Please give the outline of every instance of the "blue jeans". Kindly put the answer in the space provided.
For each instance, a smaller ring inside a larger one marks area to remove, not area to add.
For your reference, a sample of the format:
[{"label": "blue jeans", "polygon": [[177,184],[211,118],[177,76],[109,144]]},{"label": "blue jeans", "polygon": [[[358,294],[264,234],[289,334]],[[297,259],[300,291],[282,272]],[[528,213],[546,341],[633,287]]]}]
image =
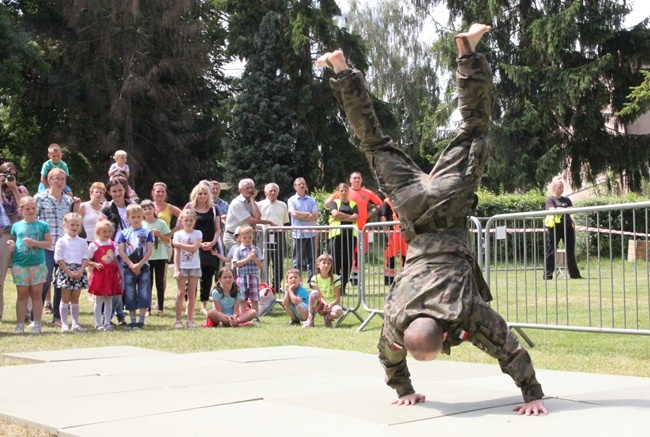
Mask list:
[{"label": "blue jeans", "polygon": [[[46,295],[49,290],[52,283],[54,270],[58,266],[54,260],[54,251],[45,249],[44,249],[47,272],[47,276],[42,289],[42,301],[45,302]],[[61,319],[60,314],[59,307],[61,299],[61,289],[55,286],[52,298],[53,302],[52,303],[53,322]]]},{"label": "blue jeans", "polygon": [[139,275],[134,274],[131,269],[127,268],[124,269],[124,279],[125,285],[124,289],[125,301],[125,306],[128,311],[145,308],[146,309],[151,306],[151,294],[150,267],[147,265],[143,265]]},{"label": "blue jeans", "polygon": [[112,303],[113,313],[116,315],[118,322],[122,321],[126,318],[126,314],[124,312],[123,298],[122,295],[118,295],[120,296],[114,296],[112,299]]}]

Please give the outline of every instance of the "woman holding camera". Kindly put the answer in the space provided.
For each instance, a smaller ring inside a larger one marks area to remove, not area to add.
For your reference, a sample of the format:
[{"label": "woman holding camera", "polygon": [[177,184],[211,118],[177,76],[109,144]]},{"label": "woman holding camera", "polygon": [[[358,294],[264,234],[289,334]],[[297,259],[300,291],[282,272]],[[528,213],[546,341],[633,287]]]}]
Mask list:
[{"label": "woman holding camera", "polygon": [[19,211],[18,204],[21,199],[29,195],[27,189],[23,186],[18,184],[18,179],[17,170],[14,164],[10,162],[5,162],[0,167],[0,177],[2,204],[10,223],[8,227],[4,228],[0,228],[0,320],[2,320],[4,303],[4,283],[11,259],[11,254],[7,247],[7,242],[10,238],[10,234],[11,226],[22,219]]}]

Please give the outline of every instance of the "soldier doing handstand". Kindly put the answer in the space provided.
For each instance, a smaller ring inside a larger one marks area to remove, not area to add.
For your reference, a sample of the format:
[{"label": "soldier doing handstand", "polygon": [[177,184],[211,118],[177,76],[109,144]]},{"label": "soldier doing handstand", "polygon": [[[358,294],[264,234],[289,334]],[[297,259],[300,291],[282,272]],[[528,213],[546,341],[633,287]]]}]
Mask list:
[{"label": "soldier doing handstand", "polygon": [[390,197],[401,222],[402,233],[410,243],[404,269],[396,279],[385,302],[385,318],[379,343],[379,358],[386,372],[386,383],[396,390],[399,398],[394,404],[411,405],[425,400],[425,396],[414,391],[406,361],[407,349],[415,360],[434,360],[440,352],[449,354],[450,348],[468,340],[497,360],[503,372],[511,376],[522,392],[525,404],[514,409],[523,415],[547,413],[542,399],[544,395],[538,381],[529,355],[501,317],[486,304],[492,298],[467,241],[467,218],[476,206],[476,193],[488,155],[487,132],[492,84],[492,75],[484,55],[474,52],[481,37],[491,27],[474,23],[467,32],[456,36],[459,57],[457,75],[459,109],[463,119],[458,134],[443,152],[430,174],[423,173],[406,154],[394,147],[392,139],[383,133],[361,72],[349,68],[341,51],[324,54],[317,60],[316,65],[330,67],[335,74],[330,84],[366,154],[382,191]]}]

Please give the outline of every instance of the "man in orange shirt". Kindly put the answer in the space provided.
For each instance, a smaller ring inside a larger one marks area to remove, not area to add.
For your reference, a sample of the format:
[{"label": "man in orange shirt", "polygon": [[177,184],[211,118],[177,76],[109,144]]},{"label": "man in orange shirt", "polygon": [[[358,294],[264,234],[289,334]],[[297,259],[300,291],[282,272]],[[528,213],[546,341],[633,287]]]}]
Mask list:
[{"label": "man in orange shirt", "polygon": [[[374,192],[362,187],[363,180],[360,172],[356,171],[351,173],[349,181],[350,182],[349,199],[357,204],[358,214],[357,226],[360,232],[367,222],[369,217],[378,212],[383,202]],[[356,286],[358,275],[358,267],[357,258],[358,252],[355,247],[355,254],[353,262],[353,271],[350,282]],[[334,199],[338,199],[338,194],[336,192],[325,201],[325,205],[331,203]],[[369,241],[365,240],[365,248],[367,251]]]},{"label": "man in orange shirt", "polygon": [[[350,185],[349,200],[353,201],[357,204],[359,217],[357,221],[358,230],[362,230],[367,222],[368,218],[377,212],[381,206],[383,202],[374,192],[362,187],[362,177],[360,172],[356,171],[351,173],[349,181]],[[325,202],[325,204],[331,203],[334,199],[338,199],[338,194],[334,192]],[[373,205],[371,209],[369,209],[369,204]]]}]

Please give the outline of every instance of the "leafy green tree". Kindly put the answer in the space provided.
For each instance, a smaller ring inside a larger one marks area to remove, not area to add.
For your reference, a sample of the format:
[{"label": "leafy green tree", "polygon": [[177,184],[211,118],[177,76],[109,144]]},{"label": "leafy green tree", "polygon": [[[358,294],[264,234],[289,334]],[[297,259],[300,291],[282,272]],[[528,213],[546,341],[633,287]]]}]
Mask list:
[{"label": "leafy green tree", "polygon": [[421,40],[422,34],[427,17],[411,5],[400,0],[382,0],[372,3],[350,0],[350,12],[346,17],[346,23],[351,31],[360,35],[366,45],[370,67],[366,75],[366,80],[375,96],[386,102],[394,121],[382,120],[385,128],[393,125],[394,129],[387,129],[398,146],[411,156],[423,167],[431,167],[423,157],[432,152],[427,140],[422,138],[422,121],[436,110],[439,102],[437,76],[435,69],[435,55],[432,47]]},{"label": "leafy green tree", "polygon": [[46,66],[38,49],[30,41],[30,36],[21,25],[20,18],[9,9],[2,7],[0,11],[0,153],[3,161],[15,161],[20,166],[20,157],[13,148],[8,147],[15,133],[4,128],[5,124],[11,119],[11,109],[14,96],[23,91],[26,84],[25,77],[31,73],[43,71]]},{"label": "leafy green tree", "polygon": [[[233,122],[229,127],[232,137],[225,143],[230,145],[229,154],[234,152],[233,143],[240,149],[236,156],[262,157],[254,168],[249,162],[228,161],[232,179],[242,174],[256,178],[255,168],[262,167],[277,169],[269,177],[278,178],[283,198],[292,194],[292,179],[303,176],[312,187],[323,186],[331,190],[339,181],[346,181],[352,169],[361,169],[369,174],[365,158],[358,148],[351,145],[348,130],[327,82],[330,73],[315,73],[314,62],[318,54],[341,47],[357,68],[366,69],[366,63],[358,39],[336,25],[335,18],[342,13],[334,0],[261,0],[252,5],[248,0],[223,0],[223,9],[228,15],[228,55],[248,62],[240,87],[234,90],[244,94],[233,108]],[[268,114],[258,114],[263,123],[251,124],[252,114],[259,112],[261,102],[256,102],[253,96],[263,98],[267,108],[273,108]],[[262,151],[257,148],[254,141],[242,141],[244,129],[248,138],[254,138],[267,144],[269,150]],[[278,154],[273,154],[271,141],[277,142]],[[282,117],[276,125],[272,118],[280,114],[280,104]],[[292,152],[287,164],[286,154]],[[270,180],[255,180],[261,184]]]},{"label": "leafy green tree", "polygon": [[290,88],[287,77],[280,74],[282,57],[281,46],[277,43],[281,38],[281,30],[278,26],[282,17],[276,12],[270,11],[265,15],[255,36],[254,46],[255,52],[248,60],[241,82],[241,92],[237,95],[232,112],[232,126],[229,137],[224,139],[224,148],[228,151],[226,168],[231,179],[235,181],[245,177],[254,177],[258,184],[273,181],[281,187],[283,193],[292,186],[292,176],[300,172],[299,164],[305,159],[306,151],[296,148],[299,126],[297,122],[297,114],[288,103],[290,96]]},{"label": "leafy green tree", "polygon": [[73,188],[84,191],[89,181],[107,179],[106,171],[116,148],[128,152],[132,176],[142,196],[156,179],[167,182],[171,192],[185,197],[190,187],[203,177],[209,176],[219,152],[223,118],[219,116],[220,101],[227,96],[223,73],[225,33],[222,16],[209,3],[186,0],[103,0],[91,2],[80,0],[17,0],[6,4],[20,16],[49,65],[47,72],[28,78],[29,86],[15,98],[13,122],[6,128],[32,133],[29,137],[16,139],[15,148],[22,153],[25,165],[35,174],[45,158],[47,143],[58,142],[63,146],[71,169]]},{"label": "leafy green tree", "polygon": [[623,105],[623,109],[617,115],[624,117],[637,118],[647,112],[650,107],[650,71],[642,71],[644,79],[640,85],[631,88],[631,92],[627,97],[629,101]]},{"label": "leafy green tree", "polygon": [[[574,183],[579,186],[583,179],[591,181],[603,171],[625,176],[633,190],[639,187],[641,170],[646,166],[650,156],[646,138],[619,134],[617,127],[626,120],[613,117],[622,107],[631,86],[641,83],[640,67],[650,60],[650,34],[646,23],[627,30],[622,24],[630,9],[626,2],[610,0],[592,1],[568,0],[481,0],[473,1],[447,0],[451,22],[461,19],[464,30],[473,22],[485,22],[493,25],[493,30],[483,41],[479,50],[488,51],[495,78],[493,109],[492,145],[494,150],[483,183],[491,189],[510,191],[540,187],[562,169],[569,169]],[[445,55],[444,59],[451,69],[455,52],[452,41],[452,32],[444,33],[444,39],[438,46]],[[414,4],[425,9],[443,2],[439,0],[413,0]]]}]

